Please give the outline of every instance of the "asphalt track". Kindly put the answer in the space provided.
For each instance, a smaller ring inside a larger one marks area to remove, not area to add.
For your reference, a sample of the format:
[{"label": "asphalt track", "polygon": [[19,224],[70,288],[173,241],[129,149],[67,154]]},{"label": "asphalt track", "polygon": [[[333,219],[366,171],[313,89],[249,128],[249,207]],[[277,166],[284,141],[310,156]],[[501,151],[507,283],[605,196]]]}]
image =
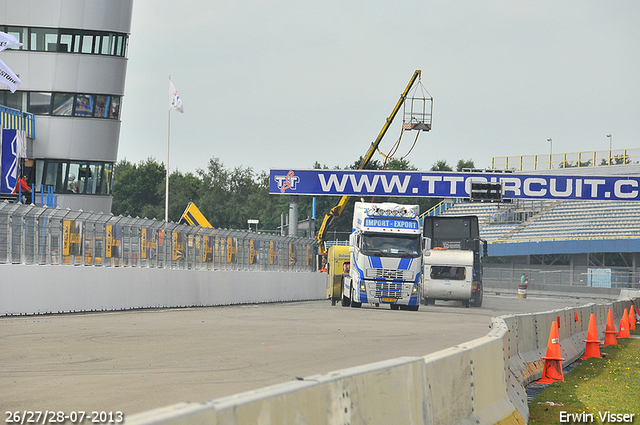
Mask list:
[{"label": "asphalt track", "polygon": [[322,301],[202,308],[57,315],[0,318],[0,407],[7,420],[7,411],[122,411],[125,415],[180,402],[200,402],[316,374],[403,356],[421,356],[487,335],[491,318],[505,314],[535,312],[582,305],[599,301],[586,298],[534,297],[519,299],[517,295],[491,296],[486,294],[482,308],[464,308],[457,302],[440,302],[434,306],[421,306],[418,312],[392,311],[387,307],[344,308]]}]

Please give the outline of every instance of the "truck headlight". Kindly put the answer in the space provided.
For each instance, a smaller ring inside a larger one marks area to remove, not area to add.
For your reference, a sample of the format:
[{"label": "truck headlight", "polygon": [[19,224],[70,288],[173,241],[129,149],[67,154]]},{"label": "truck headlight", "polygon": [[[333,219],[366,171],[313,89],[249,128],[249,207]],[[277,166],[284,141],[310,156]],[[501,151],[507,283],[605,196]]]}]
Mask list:
[{"label": "truck headlight", "polygon": [[412,294],[416,294],[418,291],[418,284],[414,284],[412,288]]},{"label": "truck headlight", "polygon": [[364,281],[361,281],[360,284],[360,292],[362,293],[366,293],[366,286]]}]

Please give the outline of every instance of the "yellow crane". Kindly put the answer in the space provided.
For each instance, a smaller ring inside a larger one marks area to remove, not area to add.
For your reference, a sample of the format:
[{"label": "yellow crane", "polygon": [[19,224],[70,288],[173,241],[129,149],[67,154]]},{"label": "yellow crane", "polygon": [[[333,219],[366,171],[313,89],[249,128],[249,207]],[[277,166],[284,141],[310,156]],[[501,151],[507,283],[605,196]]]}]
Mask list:
[{"label": "yellow crane", "polygon": [[[416,70],[410,80],[397,103],[393,109],[391,114],[387,119],[376,139],[371,144],[367,152],[363,158],[357,169],[360,170],[364,169],[370,161],[398,112],[404,103],[411,89],[414,85],[421,75],[421,70]],[[340,216],[350,197],[346,195],[341,197],[340,201],[325,215],[316,237],[319,245],[319,253],[326,254],[325,243],[328,228],[334,220]],[[428,112],[423,111],[417,111],[403,127],[408,130],[415,129],[425,131],[431,130],[431,107]],[[422,118],[428,118],[426,122],[415,119],[415,115]]]}]

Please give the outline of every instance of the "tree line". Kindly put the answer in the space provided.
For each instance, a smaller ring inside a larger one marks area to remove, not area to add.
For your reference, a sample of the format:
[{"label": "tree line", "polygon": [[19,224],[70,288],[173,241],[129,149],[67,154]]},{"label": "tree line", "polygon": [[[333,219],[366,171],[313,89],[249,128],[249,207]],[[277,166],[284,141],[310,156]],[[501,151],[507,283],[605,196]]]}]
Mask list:
[{"label": "tree line", "polygon": [[[214,228],[246,229],[248,219],[259,219],[258,231],[277,231],[281,223],[281,215],[288,215],[289,205],[288,196],[269,194],[269,175],[265,172],[256,172],[250,167],[227,168],[219,158],[214,157],[209,160],[206,169],[197,169],[196,173],[173,171],[169,177],[169,201],[168,216],[170,221],[178,222],[189,202],[193,201]],[[166,166],[152,157],[138,163],[131,163],[125,159],[116,163],[114,173],[112,213],[117,215],[163,220],[165,210],[165,186]],[[357,199],[352,197],[340,217],[331,224],[329,238],[332,234],[343,241],[351,229],[351,212]],[[371,170],[395,170],[418,171],[408,160],[392,158],[385,163],[372,159],[365,169]],[[316,229],[320,226],[325,215],[336,205],[340,198],[336,196],[318,196],[316,200]],[[420,210],[425,211],[438,203],[440,199],[428,198],[388,198],[376,197],[375,202],[393,202],[420,205]],[[299,201],[299,220],[311,218],[312,196],[300,196]],[[438,160],[431,167],[430,171],[454,171],[445,160]],[[459,160],[456,166],[457,171],[467,168],[474,168],[473,160]],[[345,169],[358,169],[362,157],[350,165]],[[318,169],[329,169],[326,165],[316,162],[312,167]]]}]

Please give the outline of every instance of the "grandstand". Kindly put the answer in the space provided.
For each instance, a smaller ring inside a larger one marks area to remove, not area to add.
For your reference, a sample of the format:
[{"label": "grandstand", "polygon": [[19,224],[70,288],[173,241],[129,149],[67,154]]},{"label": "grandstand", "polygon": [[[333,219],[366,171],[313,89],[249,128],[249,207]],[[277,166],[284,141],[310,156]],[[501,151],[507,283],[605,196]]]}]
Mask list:
[{"label": "grandstand", "polygon": [[601,239],[640,238],[640,201],[590,201],[568,200],[566,201],[520,201],[513,204],[478,204],[466,202],[458,202],[441,214],[444,215],[477,215],[479,219],[481,237],[491,243],[527,242],[532,241],[550,241],[576,239]]},{"label": "grandstand", "polygon": [[[514,282],[519,279],[521,274],[526,273],[535,281],[573,285],[637,287],[640,277],[640,201],[600,201],[570,200],[556,201],[534,200],[517,200],[511,203],[502,203],[457,201],[440,210],[440,215],[478,215],[480,227],[480,236],[488,242],[488,257],[485,268],[485,278]],[[635,164],[525,171],[529,174],[554,174],[607,176],[618,175],[640,175],[640,164]]]}]

